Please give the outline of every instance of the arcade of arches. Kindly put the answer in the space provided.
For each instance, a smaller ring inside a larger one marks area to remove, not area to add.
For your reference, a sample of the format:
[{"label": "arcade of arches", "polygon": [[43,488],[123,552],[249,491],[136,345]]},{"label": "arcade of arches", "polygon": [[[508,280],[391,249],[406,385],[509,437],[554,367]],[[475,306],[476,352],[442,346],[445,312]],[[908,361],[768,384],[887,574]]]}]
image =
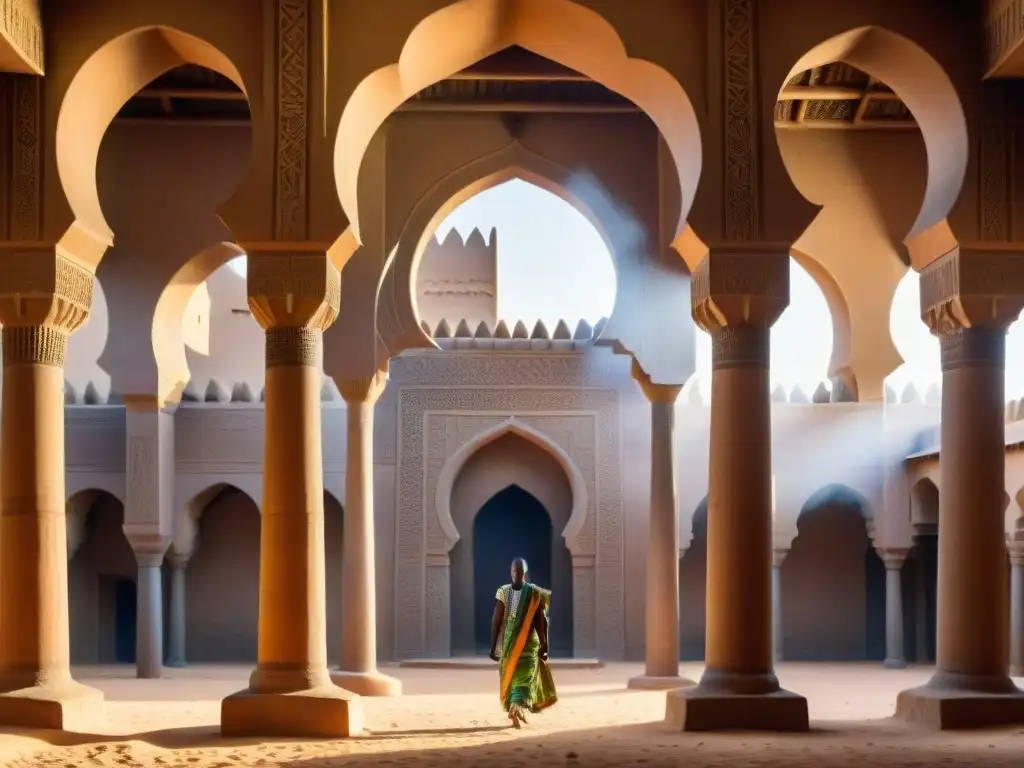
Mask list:
[{"label": "arcade of arches", "polygon": [[[402,685],[378,666],[479,653],[500,563],[524,553],[553,592],[552,650],[581,659],[645,661],[633,687],[668,689],[666,721],[682,729],[807,729],[807,700],[778,686],[776,659],[934,663],[932,681],[898,696],[897,716],[939,728],[1024,722],[1024,697],[1009,675],[1024,672],[1023,406],[1005,400],[1006,333],[1024,306],[1024,249],[1017,145],[1024,44],[1010,4],[870,0],[841,4],[751,0],[606,3],[566,0],[405,0],[240,2],[21,0],[16,25],[0,36],[5,216],[0,217],[0,319],[3,342],[0,526],[0,724],[85,729],[102,695],[71,680],[70,663],[134,662],[142,678],[197,660],[253,663],[249,687],[223,700],[221,730],[232,735],[349,736],[363,729],[362,696],[400,695]],[[513,178],[560,196],[595,228],[615,269],[615,305],[605,320],[515,321],[498,313],[497,235],[433,236],[458,205]],[[790,305],[790,261],[813,278],[830,311],[831,354],[814,389],[788,386],[770,366],[773,327]],[[889,327],[893,296],[910,269],[920,275],[919,315],[942,349],[934,386],[887,394],[903,359]],[[696,378],[701,332],[711,337],[705,385]],[[700,681],[679,677],[679,658],[705,660]],[[226,265],[245,254],[246,276]]]}]

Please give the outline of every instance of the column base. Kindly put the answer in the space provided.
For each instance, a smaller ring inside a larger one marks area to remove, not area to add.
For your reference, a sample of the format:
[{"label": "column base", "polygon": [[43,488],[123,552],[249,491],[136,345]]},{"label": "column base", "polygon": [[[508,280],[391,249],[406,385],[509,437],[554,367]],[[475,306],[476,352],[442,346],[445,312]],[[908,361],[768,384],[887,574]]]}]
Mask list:
[{"label": "column base", "polygon": [[633,690],[668,690],[694,687],[696,683],[690,679],[679,676],[657,676],[639,675],[629,679],[627,687]]},{"label": "column base", "polygon": [[402,695],[402,684],[400,680],[383,674],[378,671],[366,673],[359,673],[335,670],[330,673],[332,683],[338,686],[361,696],[372,697],[396,697]]},{"label": "column base", "polygon": [[904,669],[908,666],[904,659],[886,658],[883,663],[884,668],[889,669]]},{"label": "column base", "polygon": [[247,689],[233,694],[222,700],[221,713],[221,735],[226,736],[259,736],[316,738],[347,737],[359,735],[364,727],[364,714],[359,696],[334,685],[323,685],[314,688],[286,693],[263,693]]},{"label": "column base", "polygon": [[101,691],[70,680],[64,683],[29,687],[0,693],[0,726],[35,728],[82,732],[93,732],[104,720],[104,697]]},{"label": "column base", "polygon": [[1010,678],[977,678],[937,675],[925,685],[898,693],[895,717],[906,722],[938,730],[968,729],[1024,724],[1024,692],[1014,686]]},{"label": "column base", "polygon": [[167,668],[173,668],[175,669],[186,668],[187,666],[186,662],[182,661],[174,660],[169,660],[163,665]]},{"label": "column base", "polygon": [[774,674],[754,675],[741,675],[707,670],[696,687],[668,692],[666,696],[666,722],[674,728],[684,731],[711,731],[732,730],[801,732],[810,730],[807,701],[804,697],[780,688]]}]

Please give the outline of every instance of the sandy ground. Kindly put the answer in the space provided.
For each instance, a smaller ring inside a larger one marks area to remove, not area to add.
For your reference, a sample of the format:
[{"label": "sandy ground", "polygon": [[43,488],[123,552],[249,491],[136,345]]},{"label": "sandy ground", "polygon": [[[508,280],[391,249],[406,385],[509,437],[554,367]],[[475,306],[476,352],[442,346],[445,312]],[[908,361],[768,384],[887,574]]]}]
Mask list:
[{"label": "sandy ground", "polygon": [[[107,727],[99,734],[22,733],[0,732],[0,765],[45,768],[131,768],[137,766],[232,768],[236,766],[288,766],[292,768],[325,768],[329,766],[416,766],[475,765],[505,768],[534,765],[601,766],[755,766],[764,767],[843,766],[1024,765],[1024,728],[967,733],[928,733],[891,722],[896,692],[927,680],[929,669],[890,671],[871,665],[782,664],[778,672],[784,685],[807,696],[814,729],[811,734],[681,734],[663,725],[664,693],[627,692],[624,681],[641,670],[637,665],[612,665],[602,670],[567,670],[557,676],[561,702],[548,712],[531,717],[529,726],[518,733],[509,729],[496,697],[493,671],[388,669],[404,681],[406,694],[399,699],[364,699],[369,733],[347,741],[250,740],[221,739],[217,730],[220,697],[244,686],[249,668],[199,666],[168,671],[168,680],[136,681],[131,668],[76,669],[78,679],[101,688],[107,696]],[[688,666],[682,671],[696,679],[700,666]]]}]

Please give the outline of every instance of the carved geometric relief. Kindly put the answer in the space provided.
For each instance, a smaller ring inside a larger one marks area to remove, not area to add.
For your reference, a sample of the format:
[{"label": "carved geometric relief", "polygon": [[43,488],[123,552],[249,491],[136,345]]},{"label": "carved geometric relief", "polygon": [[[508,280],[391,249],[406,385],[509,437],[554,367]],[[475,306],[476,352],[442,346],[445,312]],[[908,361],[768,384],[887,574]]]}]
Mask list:
[{"label": "carved geometric relief", "polygon": [[725,163],[726,206],[725,225],[727,238],[731,241],[747,241],[755,239],[758,233],[758,139],[759,123],[757,117],[759,111],[755,49],[754,0],[724,0],[724,41]]},{"label": "carved geometric relief", "polygon": [[158,469],[156,465],[158,454],[158,436],[155,434],[131,435],[128,440],[128,464],[126,518],[126,523],[139,524],[159,524]]},{"label": "carved geometric relief", "polygon": [[307,165],[309,66],[309,0],[278,0],[277,141],[276,198],[275,236],[281,240],[301,241],[306,235],[307,211]]},{"label": "carved geometric relief", "polygon": [[[583,632],[584,637],[601,637],[597,650],[604,658],[621,658],[624,645],[623,608],[623,521],[619,451],[619,395],[617,390],[526,386],[512,389],[506,387],[403,387],[399,394],[399,438],[396,536],[395,633],[396,655],[399,659],[420,656],[428,649],[424,637],[429,621],[426,589],[428,549],[443,543],[428,485],[436,486],[437,476],[448,457],[473,436],[514,415],[547,435],[552,420],[564,420],[552,429],[567,451],[576,451],[590,474],[590,496],[595,506],[581,537],[592,540],[597,572],[598,626]],[[489,374],[505,380],[538,377],[532,361],[544,360],[540,356],[526,360],[491,358]],[[579,413],[597,425],[589,430],[592,449],[587,448],[586,428],[565,428],[566,413]],[[477,382],[463,373],[459,380]]]},{"label": "carved geometric relief", "polygon": [[14,122],[13,126],[11,160],[11,193],[12,205],[10,225],[10,237],[14,240],[33,240],[39,237],[40,217],[40,98],[41,78],[31,75],[13,75]]}]

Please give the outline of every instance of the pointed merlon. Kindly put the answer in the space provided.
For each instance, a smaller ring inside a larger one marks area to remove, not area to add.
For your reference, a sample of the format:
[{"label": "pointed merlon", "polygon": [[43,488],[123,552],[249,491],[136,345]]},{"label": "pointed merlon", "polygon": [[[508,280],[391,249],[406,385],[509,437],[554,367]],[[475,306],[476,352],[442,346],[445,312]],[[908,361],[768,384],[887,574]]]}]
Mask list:
[{"label": "pointed merlon", "polygon": [[560,319],[553,333],[552,338],[556,340],[572,340],[572,334],[569,327],[564,319]]},{"label": "pointed merlon", "polygon": [[530,337],[531,339],[540,340],[549,340],[550,336],[547,328],[542,320],[538,320],[535,325]]},{"label": "pointed merlon", "polygon": [[204,398],[204,402],[225,402],[229,399],[227,394],[216,379],[211,378],[205,391]]},{"label": "pointed merlon", "polygon": [[513,330],[512,337],[514,339],[529,339],[529,332],[525,324],[522,320],[518,320]]},{"label": "pointed merlon", "polygon": [[600,337],[604,330],[608,322],[608,317],[603,317],[594,325],[594,332],[592,338],[596,339]]},{"label": "pointed merlon", "polygon": [[494,335],[494,339],[511,339],[511,334],[505,321],[500,319],[495,328]]},{"label": "pointed merlon", "polygon": [[446,320],[442,319],[438,324],[433,335],[437,339],[446,339],[451,338],[451,332],[448,324]]},{"label": "pointed merlon", "polygon": [[488,339],[492,338],[492,333],[486,321],[482,321],[478,324],[473,338],[482,339]]},{"label": "pointed merlon", "polygon": [[831,393],[822,381],[815,390],[812,397],[812,401],[817,404],[829,403],[831,399]]},{"label": "pointed merlon", "polygon": [[579,341],[584,341],[592,339],[594,335],[593,327],[585,320],[581,319],[577,325],[572,339]]},{"label": "pointed merlon", "polygon": [[420,323],[421,328],[427,336],[431,336],[431,330],[429,325],[425,320]]},{"label": "pointed merlon", "polygon": [[247,382],[239,382],[233,386],[230,398],[231,402],[252,402],[253,398],[251,390]]},{"label": "pointed merlon", "polygon": [[775,403],[783,403],[787,402],[786,392],[782,385],[778,385],[772,390],[771,397],[771,401]]},{"label": "pointed merlon", "polygon": [[791,392],[789,400],[790,403],[799,404],[809,404],[810,400],[804,390],[800,385],[796,385]]}]

